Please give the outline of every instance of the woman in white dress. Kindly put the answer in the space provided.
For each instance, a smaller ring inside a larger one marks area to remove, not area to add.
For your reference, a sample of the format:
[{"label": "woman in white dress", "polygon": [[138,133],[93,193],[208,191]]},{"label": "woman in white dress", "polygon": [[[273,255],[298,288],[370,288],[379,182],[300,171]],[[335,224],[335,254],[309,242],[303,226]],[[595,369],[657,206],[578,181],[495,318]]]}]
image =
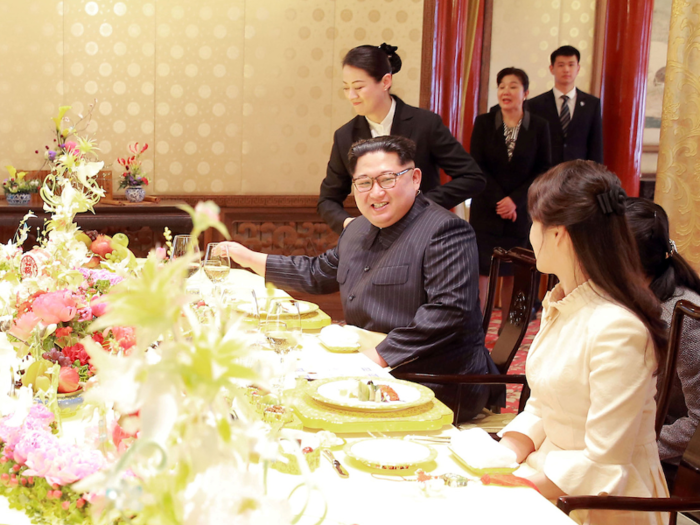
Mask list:
[{"label": "woman in white dress", "polygon": [[[610,495],[645,497],[667,497],[668,492],[659,459],[654,426],[657,362],[662,362],[667,343],[659,302],[647,287],[634,240],[625,217],[625,193],[615,175],[591,161],[571,161],[559,165],[534,181],[528,193],[529,211],[533,221],[530,237],[540,272],[557,275],[560,282],[544,299],[541,327],[528,354],[526,372],[532,394],[523,412],[501,432],[501,443],[515,452],[519,463],[525,463],[534,474],[529,477],[546,497],[553,499],[563,495]],[[579,511],[571,516],[580,523],[629,525],[667,523],[667,514],[602,511]]]}]

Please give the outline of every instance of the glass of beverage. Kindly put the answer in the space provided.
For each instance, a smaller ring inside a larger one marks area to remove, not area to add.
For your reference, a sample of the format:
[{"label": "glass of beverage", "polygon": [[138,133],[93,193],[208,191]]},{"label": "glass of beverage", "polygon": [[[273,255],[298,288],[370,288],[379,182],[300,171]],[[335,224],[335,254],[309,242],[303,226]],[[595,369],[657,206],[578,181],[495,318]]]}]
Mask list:
[{"label": "glass of beverage", "polygon": [[280,396],[285,383],[286,373],[285,355],[298,344],[298,335],[295,330],[290,330],[286,322],[269,317],[261,323],[261,331],[266,341],[266,345],[278,354],[280,375],[274,385],[277,391],[277,395]]},{"label": "glass of beverage", "polygon": [[203,269],[205,274],[214,285],[214,289],[221,297],[222,289],[221,284],[226,281],[230,270],[230,259],[228,255],[228,251],[225,244],[217,243],[210,243],[207,247],[205,258],[203,264]]},{"label": "glass of beverage", "polygon": [[[199,255],[199,247],[198,242],[189,235],[176,235],[173,240],[171,255],[171,259],[175,259],[183,256],[191,252]],[[197,259],[188,265],[187,272],[188,272],[187,277],[191,277],[200,269],[199,256]]]}]

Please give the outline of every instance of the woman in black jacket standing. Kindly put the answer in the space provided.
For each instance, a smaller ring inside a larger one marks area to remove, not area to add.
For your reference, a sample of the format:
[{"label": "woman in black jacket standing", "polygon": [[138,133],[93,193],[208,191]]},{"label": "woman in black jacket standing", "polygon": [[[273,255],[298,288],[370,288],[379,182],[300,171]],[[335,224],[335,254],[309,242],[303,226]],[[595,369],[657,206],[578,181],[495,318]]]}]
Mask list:
[{"label": "woman in black jacket standing", "polygon": [[[352,175],[349,168],[348,153],[352,144],[357,141],[383,135],[399,135],[412,139],[417,145],[415,162],[422,172],[421,191],[430,199],[448,209],[479,194],[486,186],[477,164],[445,126],[440,116],[427,110],[406,105],[400,98],[390,94],[393,75],[401,69],[401,59],[396,53],[396,47],[383,44],[379,46],[363,45],[350,50],[343,60],[343,90],[358,115],[336,131],[326,177],[321,185],[317,208],[318,214],[339,234],[352,217],[343,207],[343,203],[352,190]],[[439,168],[454,180],[440,186]]]},{"label": "woman in black jacket standing", "polygon": [[[545,120],[530,113],[525,109],[524,104],[529,92],[529,78],[523,70],[512,67],[501,70],[497,75],[498,95],[498,108],[476,118],[472,135],[470,153],[477,162],[487,182],[485,191],[471,203],[470,221],[476,233],[479,255],[479,286],[482,309],[485,304],[491,256],[495,247],[511,249],[517,246],[526,247],[531,222],[527,212],[527,195],[529,187],[536,177],[549,169],[551,165],[551,151],[548,125]],[[501,298],[503,309],[503,321],[505,321],[513,285],[512,270],[506,265],[502,265],[503,287]]]}]

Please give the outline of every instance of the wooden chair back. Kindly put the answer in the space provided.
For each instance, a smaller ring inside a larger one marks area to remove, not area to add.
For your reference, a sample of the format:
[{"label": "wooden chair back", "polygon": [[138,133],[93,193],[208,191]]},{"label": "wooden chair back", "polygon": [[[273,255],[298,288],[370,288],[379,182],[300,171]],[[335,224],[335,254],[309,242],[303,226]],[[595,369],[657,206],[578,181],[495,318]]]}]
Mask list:
[{"label": "wooden chair back", "polygon": [[665,362],[663,364],[661,380],[658,383],[657,412],[655,424],[656,433],[658,438],[664,424],[669,407],[672,387],[676,373],[677,359],[681,343],[683,327],[685,316],[700,322],[700,307],[687,300],[679,300],[674,307],[669,336],[668,349]]},{"label": "wooden chair back", "polygon": [[533,308],[539,287],[540,274],[536,268],[536,262],[532,251],[522,248],[517,248],[507,251],[501,248],[495,248],[492,256],[489,279],[489,285],[484,316],[483,328],[486,334],[493,309],[495,299],[496,287],[501,262],[510,262],[513,266],[514,282],[509,311],[501,333],[491,353],[492,359],[502,375],[506,373],[524,338],[531,318]]}]

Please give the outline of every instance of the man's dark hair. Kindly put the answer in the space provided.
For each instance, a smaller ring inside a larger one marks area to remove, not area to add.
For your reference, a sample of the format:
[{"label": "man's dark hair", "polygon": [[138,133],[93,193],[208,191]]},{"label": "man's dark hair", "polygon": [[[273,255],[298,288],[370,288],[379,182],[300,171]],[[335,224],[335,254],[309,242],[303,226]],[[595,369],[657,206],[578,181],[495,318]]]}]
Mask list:
[{"label": "man's dark hair", "polygon": [[350,167],[350,171],[354,173],[359,158],[367,154],[377,152],[396,153],[401,164],[404,165],[414,161],[416,152],[416,143],[410,139],[399,136],[380,136],[371,139],[361,140],[353,144],[350,149],[348,156]]},{"label": "man's dark hair", "polygon": [[529,87],[529,78],[527,74],[524,70],[518,68],[512,67],[507,67],[498,72],[497,77],[497,86],[499,85],[504,77],[509,75],[513,75],[517,77],[520,81],[523,86],[524,91],[528,91]]},{"label": "man's dark hair", "polygon": [[554,65],[556,58],[560,56],[565,57],[575,56],[578,62],[580,63],[580,52],[574,47],[569,45],[565,45],[560,47],[550,54],[550,59],[551,65]]}]

